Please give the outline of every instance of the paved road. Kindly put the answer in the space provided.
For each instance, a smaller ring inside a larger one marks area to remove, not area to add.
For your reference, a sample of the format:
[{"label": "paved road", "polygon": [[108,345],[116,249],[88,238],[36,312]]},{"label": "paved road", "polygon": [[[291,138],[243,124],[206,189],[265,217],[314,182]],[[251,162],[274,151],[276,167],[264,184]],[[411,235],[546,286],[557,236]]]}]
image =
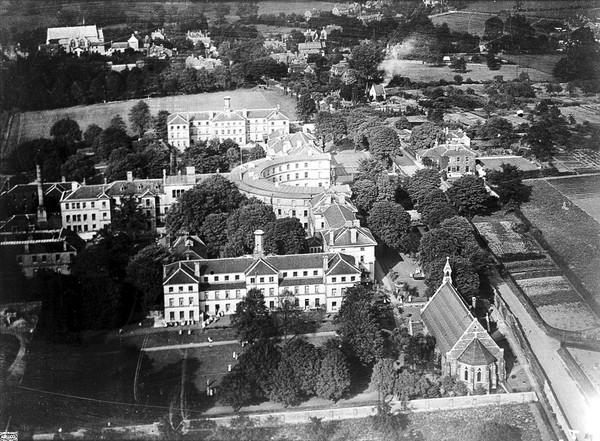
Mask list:
[{"label": "paved road", "polygon": [[[229,340],[225,341],[202,342],[198,343],[179,344],[160,346],[154,347],[142,348],[143,351],[150,352],[161,351],[165,350],[186,349],[206,347],[220,346],[229,345],[238,345],[241,343],[237,340]],[[323,332],[314,333],[308,334],[304,334],[308,339],[322,337],[332,337],[336,335],[336,331],[325,331]]]},{"label": "paved road", "polygon": [[[572,429],[579,431],[576,440],[584,440],[585,435],[590,433],[594,430],[592,426],[593,420],[590,411],[591,407],[577,383],[570,375],[566,366],[557,352],[560,347],[560,343],[546,334],[543,329],[539,328],[507,284],[500,284],[498,288],[502,296],[515,316],[519,320],[532,349],[545,371],[554,392]],[[600,417],[596,414],[595,418]]]}]

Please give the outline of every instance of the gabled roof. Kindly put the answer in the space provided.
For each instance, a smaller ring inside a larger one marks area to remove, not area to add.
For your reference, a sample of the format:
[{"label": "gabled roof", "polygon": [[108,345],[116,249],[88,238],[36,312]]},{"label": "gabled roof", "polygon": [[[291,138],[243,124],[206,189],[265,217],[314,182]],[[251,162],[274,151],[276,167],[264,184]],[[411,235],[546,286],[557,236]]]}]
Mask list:
[{"label": "gabled roof", "polygon": [[206,258],[207,252],[207,248],[203,241],[198,236],[192,235],[187,235],[183,236],[178,236],[175,241],[171,244],[170,249],[173,254],[177,257],[181,257],[189,260],[202,259]]},{"label": "gabled roof", "polygon": [[270,154],[275,155],[279,154],[298,155],[322,154],[321,149],[316,146],[316,138],[310,134],[302,132],[297,132],[292,134],[282,134],[278,133],[275,137],[271,135],[267,143]]},{"label": "gabled roof", "polygon": [[[337,229],[334,233],[334,246],[368,246],[370,245],[375,246],[377,243],[372,234],[368,229],[358,226],[347,226],[347,225]],[[356,230],[356,241],[352,243],[351,233],[352,228]],[[327,239],[326,233],[323,233],[323,240]]]},{"label": "gabled roof", "polygon": [[497,361],[496,357],[493,356],[490,352],[482,343],[478,338],[474,338],[469,344],[458,358],[459,362],[473,366],[486,366]]},{"label": "gabled roof", "polygon": [[437,158],[455,156],[463,156],[467,155],[475,157],[475,152],[474,152],[462,144],[458,143],[453,143],[449,144],[442,144],[436,147],[433,147],[422,152],[420,156],[424,157]]},{"label": "gabled roof", "polygon": [[372,87],[376,96],[381,96],[385,95],[385,89],[383,85],[377,85],[373,84]]},{"label": "gabled roof", "polygon": [[163,285],[185,284],[191,284],[200,282],[194,273],[194,264],[187,261],[183,262],[179,261],[165,266],[165,270],[167,275],[164,280]]},{"label": "gabled roof", "polygon": [[276,268],[261,257],[248,267],[245,272],[246,275],[262,275],[279,274]]},{"label": "gabled roof", "polygon": [[233,121],[245,121],[245,119],[243,115],[236,111],[222,111],[224,112],[219,112],[213,119],[214,122]]},{"label": "gabled roof", "polygon": [[289,118],[283,113],[279,110],[275,109],[277,110],[273,110],[267,117],[267,119],[271,121],[274,120],[289,120]]},{"label": "gabled roof", "polygon": [[426,326],[429,331],[436,339],[438,345],[443,355],[451,350],[470,325],[475,319],[465,304],[462,298],[450,282],[444,282],[438,289],[421,312],[421,317]]},{"label": "gabled roof", "polygon": [[178,114],[173,114],[169,115],[169,117],[167,121],[167,124],[185,124],[189,123],[187,117],[177,113]]},{"label": "gabled roof", "polygon": [[337,275],[354,274],[360,274],[361,271],[356,267],[354,266],[353,257],[346,255],[342,255],[338,253],[331,258],[328,263],[329,269],[326,273],[327,276]]},{"label": "gabled roof", "polygon": [[61,27],[47,28],[47,41],[74,38],[83,38],[81,37],[89,38],[97,40],[103,38],[98,31],[96,25],[89,25],[85,26],[77,26]]},{"label": "gabled roof", "polygon": [[110,196],[137,195],[141,195],[150,191],[152,195],[163,192],[162,179],[137,179],[132,181],[123,180],[115,181],[112,183],[106,191],[106,194]]}]

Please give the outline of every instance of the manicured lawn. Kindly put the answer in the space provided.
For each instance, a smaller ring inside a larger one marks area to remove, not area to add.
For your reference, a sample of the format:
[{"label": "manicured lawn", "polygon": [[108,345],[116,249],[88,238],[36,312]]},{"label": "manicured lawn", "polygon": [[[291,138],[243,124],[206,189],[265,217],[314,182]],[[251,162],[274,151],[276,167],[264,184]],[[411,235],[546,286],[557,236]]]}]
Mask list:
[{"label": "manicured lawn", "polygon": [[545,180],[537,180],[526,182],[534,188],[530,201],[522,205],[522,212],[536,227],[540,229],[544,238],[569,266],[590,293],[594,295],[597,302],[600,302],[600,251],[600,225],[590,216],[559,192]]}]

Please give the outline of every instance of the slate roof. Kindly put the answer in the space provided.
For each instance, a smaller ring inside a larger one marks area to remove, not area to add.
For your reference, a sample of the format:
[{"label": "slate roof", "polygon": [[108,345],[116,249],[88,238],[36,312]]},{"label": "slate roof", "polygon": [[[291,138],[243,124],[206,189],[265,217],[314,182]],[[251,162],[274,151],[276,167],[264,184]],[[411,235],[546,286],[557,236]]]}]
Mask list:
[{"label": "slate roof", "polygon": [[316,146],[316,139],[313,135],[302,132],[296,132],[296,133],[273,137],[269,138],[267,145],[272,154],[285,153],[292,155],[322,153],[321,149]]},{"label": "slate roof", "polygon": [[[68,193],[63,199],[63,201],[75,200],[90,199],[97,199],[104,193],[107,186],[105,185],[85,185],[80,187],[74,191]],[[108,196],[105,197],[108,198]]]},{"label": "slate roof", "polygon": [[462,144],[458,143],[454,143],[450,144],[442,144],[436,147],[431,148],[423,151],[421,154],[422,157],[439,158],[443,157],[462,156],[466,156],[464,155],[475,157],[475,153]]},{"label": "slate roof", "polygon": [[288,286],[309,285],[317,285],[323,283],[323,277],[291,277],[293,278],[288,277],[281,280],[279,285],[284,287]]},{"label": "slate roof", "polygon": [[344,226],[347,221],[352,221],[356,219],[354,212],[349,208],[343,205],[336,203],[334,203],[324,210],[323,214],[330,228],[340,228]]},{"label": "slate roof", "polygon": [[217,290],[227,290],[246,289],[246,282],[242,280],[238,281],[219,283],[210,283],[204,282],[200,283],[199,289],[200,291]]},{"label": "slate roof", "polygon": [[187,124],[188,122],[188,118],[178,113],[177,114],[173,114],[169,115],[167,122],[167,124]]},{"label": "slate roof", "polygon": [[96,25],[88,25],[84,26],[77,26],[61,27],[47,28],[47,42],[54,40],[68,39],[72,37],[75,38],[81,38],[83,37],[96,40],[103,39],[103,36],[99,32]]},{"label": "slate roof", "polygon": [[[368,229],[361,227],[356,226],[352,227],[348,226],[344,226],[335,231],[334,236],[334,246],[340,246],[373,245],[378,245],[372,234]],[[356,227],[357,235],[356,242],[351,242],[351,229]],[[324,232],[324,241],[326,238]]]},{"label": "slate roof", "polygon": [[177,257],[180,257],[189,260],[201,259],[206,258],[207,252],[207,248],[203,241],[198,236],[192,235],[187,235],[183,236],[178,236],[170,247],[171,252]]},{"label": "slate roof", "polygon": [[441,285],[421,312],[421,317],[426,326],[429,331],[436,339],[438,346],[443,354],[451,350],[472,322],[474,318],[461,297],[453,286],[448,282]]},{"label": "slate roof", "polygon": [[193,284],[198,283],[198,279],[183,269],[179,269],[164,283],[172,285],[181,284]]},{"label": "slate roof", "polygon": [[262,275],[277,274],[278,272],[274,266],[267,262],[262,258],[261,258],[251,264],[246,270],[245,274],[249,275],[250,274]]},{"label": "slate roof", "polygon": [[219,112],[213,119],[214,122],[233,121],[245,121],[245,119],[243,115],[242,115],[237,111],[226,111],[222,112]]},{"label": "slate roof", "polygon": [[481,366],[488,365],[497,361],[496,357],[493,356],[490,352],[481,342],[478,338],[474,338],[460,355],[457,360],[462,363],[472,366]]},{"label": "slate roof", "polygon": [[131,195],[133,194],[140,195],[150,190],[153,195],[157,192],[162,194],[162,179],[138,179],[140,180],[129,181],[123,180],[115,181],[110,185],[106,191],[106,194],[112,196]]}]

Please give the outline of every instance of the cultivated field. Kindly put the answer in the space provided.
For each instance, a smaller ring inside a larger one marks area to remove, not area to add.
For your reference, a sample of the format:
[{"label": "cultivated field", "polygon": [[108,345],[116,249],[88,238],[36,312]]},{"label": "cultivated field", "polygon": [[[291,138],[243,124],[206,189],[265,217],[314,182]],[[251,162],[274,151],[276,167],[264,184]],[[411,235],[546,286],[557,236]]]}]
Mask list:
[{"label": "cultivated field", "polygon": [[[224,106],[224,97],[231,96],[231,109],[258,108],[274,108],[277,104],[281,104],[281,110],[293,120],[296,120],[295,109],[295,100],[275,91],[245,90],[185,95],[143,99],[150,107],[151,115],[155,115],[161,110],[167,110],[171,112],[179,112],[199,110],[221,110]],[[49,132],[53,124],[61,118],[68,117],[77,121],[83,131],[89,124],[96,124],[103,128],[107,127],[111,118],[116,115],[121,115],[127,122],[129,110],[140,100],[130,100],[83,106],[77,106],[63,109],[29,112],[21,113],[21,136],[19,142],[42,137],[49,137]]]},{"label": "cultivated field", "polygon": [[[535,227],[540,229],[545,240],[562,258],[596,300],[600,302],[600,235],[600,224],[571,200],[556,189],[559,179],[553,179],[551,185],[549,180],[535,180],[526,182],[533,187],[531,200],[523,205],[521,209],[523,213]],[[567,183],[574,189],[585,189],[600,199],[600,186],[595,186],[588,176],[569,177]]]},{"label": "cultivated field", "polygon": [[558,179],[548,179],[547,182],[553,187],[569,199],[599,223],[600,223],[600,174],[594,175],[562,178]]},{"label": "cultivated field", "polygon": [[477,222],[476,226],[480,234],[485,237],[492,252],[503,261],[511,261],[529,259],[542,258],[543,254],[533,239],[528,236],[518,233],[514,229],[514,223],[510,221],[500,221],[498,222]]},{"label": "cultivated field", "polygon": [[[458,74],[446,66],[442,67],[432,67],[424,64],[420,61],[414,60],[394,60],[395,71],[404,77],[409,77],[412,81],[427,82],[438,81],[442,79],[450,82],[454,82],[454,77]],[[496,75],[502,75],[507,81],[518,77],[519,73],[524,71],[522,68],[516,65],[502,65],[501,69],[496,71],[492,71],[484,64],[475,64],[469,63],[467,66],[467,72],[459,74],[466,80],[470,78],[471,80],[480,82],[492,80]],[[532,81],[537,82],[541,82],[552,81],[553,77],[546,73],[529,68],[528,72]]]}]

